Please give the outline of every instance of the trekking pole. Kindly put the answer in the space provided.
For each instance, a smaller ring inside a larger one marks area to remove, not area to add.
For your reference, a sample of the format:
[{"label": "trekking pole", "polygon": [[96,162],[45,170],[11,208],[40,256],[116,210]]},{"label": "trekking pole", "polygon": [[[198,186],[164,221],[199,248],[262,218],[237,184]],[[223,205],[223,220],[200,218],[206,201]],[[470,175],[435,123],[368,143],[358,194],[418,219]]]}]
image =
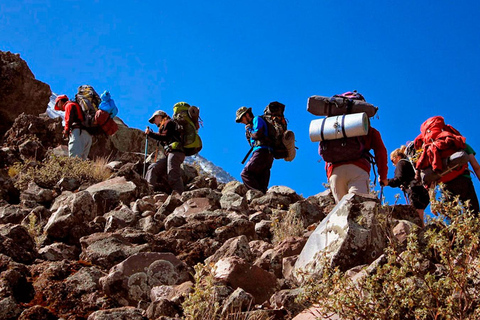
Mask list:
[{"label": "trekking pole", "polygon": [[[145,178],[146,165],[146,161],[148,148],[148,133],[146,136],[145,145],[144,161],[143,172],[143,176],[141,177]],[[148,129],[149,129],[148,125],[147,128]]]},{"label": "trekking pole", "polygon": [[242,161],[241,164],[244,164],[247,159],[251,153],[253,149],[253,146],[252,146]]},{"label": "trekking pole", "polygon": [[381,204],[383,205],[383,190],[384,186],[381,186],[380,197]]}]

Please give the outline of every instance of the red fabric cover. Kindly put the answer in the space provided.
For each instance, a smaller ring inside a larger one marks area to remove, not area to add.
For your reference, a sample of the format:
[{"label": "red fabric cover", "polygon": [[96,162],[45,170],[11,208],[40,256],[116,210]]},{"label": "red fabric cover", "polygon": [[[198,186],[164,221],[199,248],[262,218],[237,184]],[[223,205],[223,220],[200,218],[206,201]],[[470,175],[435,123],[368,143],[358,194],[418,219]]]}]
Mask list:
[{"label": "red fabric cover", "polygon": [[[365,147],[368,151],[372,149],[374,150],[375,161],[377,165],[378,169],[378,173],[381,180],[387,179],[388,167],[388,160],[387,151],[380,134],[379,131],[372,127],[370,127],[369,132],[365,137]],[[355,161],[345,162],[338,164],[326,163],[326,168],[328,180],[331,175],[334,168],[346,164],[353,164],[359,167],[368,172],[370,172],[371,166],[368,160],[363,158]]]},{"label": "red fabric cover", "polygon": [[111,118],[109,113],[105,111],[99,109],[95,114],[95,124],[99,125],[102,129],[107,135],[112,135],[118,130],[118,126],[115,121]]},{"label": "red fabric cover", "polygon": [[[421,126],[421,133],[415,138],[414,143],[416,149],[424,149],[416,164],[416,169],[424,169],[431,166],[433,170],[440,173],[444,170],[443,166],[442,159],[447,158],[455,152],[466,148],[466,138],[461,135],[459,131],[444,122],[444,118],[440,116],[435,116],[426,120]],[[443,176],[440,181],[445,182],[449,181],[455,178],[459,175],[463,173],[468,166],[468,164]]]}]

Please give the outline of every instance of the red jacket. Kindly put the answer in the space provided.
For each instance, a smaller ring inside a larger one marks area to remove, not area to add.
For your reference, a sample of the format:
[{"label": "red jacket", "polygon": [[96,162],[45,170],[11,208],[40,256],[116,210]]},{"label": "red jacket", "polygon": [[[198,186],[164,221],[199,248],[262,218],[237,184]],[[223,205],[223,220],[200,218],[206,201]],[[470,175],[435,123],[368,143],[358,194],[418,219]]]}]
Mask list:
[{"label": "red jacket", "polygon": [[[462,136],[454,134],[448,131],[443,131],[437,135],[434,141],[427,142],[423,146],[424,151],[423,151],[416,164],[416,169],[423,169],[431,166],[434,171],[442,171],[443,169],[442,159],[448,157],[456,151],[460,150],[465,149],[466,145],[465,143],[466,139]],[[415,140],[416,142],[423,138],[421,133]]]},{"label": "red jacket", "polygon": [[76,126],[81,126],[81,122],[85,119],[83,119],[83,114],[78,104],[72,101],[68,101],[65,105],[64,107],[65,113],[65,126],[64,131],[68,133]]},{"label": "red jacket", "polygon": [[[372,149],[374,150],[374,156],[378,169],[378,173],[381,180],[387,179],[388,167],[388,160],[387,151],[380,134],[379,131],[372,127],[370,127],[369,132],[365,137],[365,149],[368,151]],[[366,159],[362,158],[362,159],[334,164],[330,163],[326,163],[326,169],[328,179],[331,175],[334,168],[347,164],[353,164],[359,167],[368,172],[370,172],[371,167],[370,162]]]}]

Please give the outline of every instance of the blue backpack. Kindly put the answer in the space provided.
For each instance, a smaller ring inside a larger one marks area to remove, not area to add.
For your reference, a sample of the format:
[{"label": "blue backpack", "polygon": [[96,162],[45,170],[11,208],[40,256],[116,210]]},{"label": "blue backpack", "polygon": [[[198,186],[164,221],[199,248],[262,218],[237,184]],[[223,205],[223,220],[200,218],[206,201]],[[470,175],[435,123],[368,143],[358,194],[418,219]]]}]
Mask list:
[{"label": "blue backpack", "polygon": [[113,118],[117,115],[118,111],[118,109],[115,104],[114,100],[112,99],[109,91],[104,91],[100,97],[102,101],[99,106],[99,109],[104,111],[110,114],[111,118]]}]

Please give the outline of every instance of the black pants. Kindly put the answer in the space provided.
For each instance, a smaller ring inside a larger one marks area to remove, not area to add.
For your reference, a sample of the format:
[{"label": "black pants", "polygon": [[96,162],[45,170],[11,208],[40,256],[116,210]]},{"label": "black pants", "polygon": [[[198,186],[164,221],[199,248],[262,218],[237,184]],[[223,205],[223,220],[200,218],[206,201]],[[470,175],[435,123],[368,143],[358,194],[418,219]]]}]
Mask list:
[{"label": "black pants", "polygon": [[406,192],[408,196],[411,205],[412,204],[415,208],[416,209],[420,209],[424,210],[428,205],[430,201],[429,195],[427,190],[422,186],[415,186],[413,187],[408,189]]},{"label": "black pants", "polygon": [[445,190],[449,191],[453,196],[459,196],[459,199],[463,202],[470,200],[470,209],[474,211],[474,212],[478,214],[480,209],[479,208],[479,202],[471,178],[467,177],[463,175],[461,175],[456,178],[450,181],[445,183]]},{"label": "black pants", "polygon": [[244,168],[241,173],[241,177],[245,186],[249,189],[253,189],[258,190],[264,193],[267,191],[270,178],[270,172],[274,159],[272,153],[266,149],[260,149],[255,151],[250,159]]}]

